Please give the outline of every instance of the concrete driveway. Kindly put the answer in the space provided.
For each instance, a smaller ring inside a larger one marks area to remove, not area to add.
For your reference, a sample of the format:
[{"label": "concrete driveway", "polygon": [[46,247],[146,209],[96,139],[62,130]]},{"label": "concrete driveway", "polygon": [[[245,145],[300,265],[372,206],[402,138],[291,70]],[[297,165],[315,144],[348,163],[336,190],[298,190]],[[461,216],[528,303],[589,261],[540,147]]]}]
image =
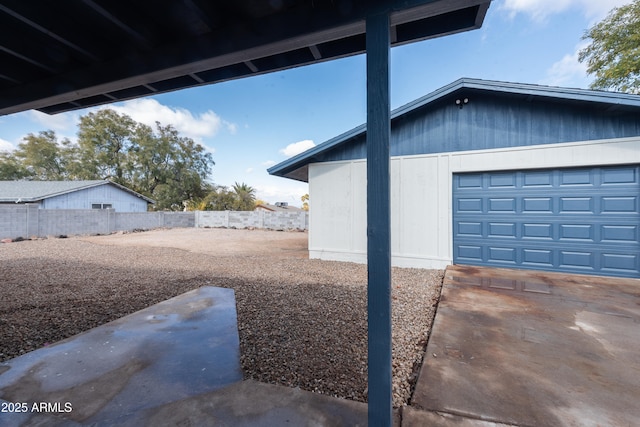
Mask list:
[{"label": "concrete driveway", "polygon": [[640,290],[640,280],[461,266],[447,268],[442,296],[411,407],[404,408],[402,425],[489,425],[502,424],[524,426],[640,426]]}]

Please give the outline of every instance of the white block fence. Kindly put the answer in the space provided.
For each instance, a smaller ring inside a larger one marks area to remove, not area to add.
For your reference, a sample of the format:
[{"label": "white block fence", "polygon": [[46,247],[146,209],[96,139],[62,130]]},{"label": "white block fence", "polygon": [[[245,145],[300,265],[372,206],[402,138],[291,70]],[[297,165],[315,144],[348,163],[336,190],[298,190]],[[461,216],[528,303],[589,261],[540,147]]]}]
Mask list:
[{"label": "white block fence", "polygon": [[38,204],[0,204],[0,239],[21,237],[26,238],[65,235],[81,235],[108,234],[118,231],[131,231],[136,229],[171,228],[215,227],[236,228],[255,228],[281,230],[307,230],[309,222],[307,212],[222,211],[164,212],[118,212],[113,209],[95,210],[75,209],[71,210],[57,209],[39,209]]}]

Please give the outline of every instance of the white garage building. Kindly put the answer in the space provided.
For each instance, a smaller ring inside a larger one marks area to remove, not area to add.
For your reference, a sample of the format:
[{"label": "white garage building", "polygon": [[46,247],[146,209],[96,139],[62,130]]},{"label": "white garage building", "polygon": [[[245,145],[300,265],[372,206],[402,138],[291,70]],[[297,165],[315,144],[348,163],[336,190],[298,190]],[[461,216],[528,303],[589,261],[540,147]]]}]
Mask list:
[{"label": "white garage building", "polygon": [[[534,269],[640,278],[640,96],[617,93],[469,79],[461,79],[393,111],[391,141],[392,265],[409,267],[443,268],[450,263]],[[366,262],[366,165],[365,128],[363,124],[269,169],[270,174],[308,182],[310,197],[309,253],[311,258]]]}]

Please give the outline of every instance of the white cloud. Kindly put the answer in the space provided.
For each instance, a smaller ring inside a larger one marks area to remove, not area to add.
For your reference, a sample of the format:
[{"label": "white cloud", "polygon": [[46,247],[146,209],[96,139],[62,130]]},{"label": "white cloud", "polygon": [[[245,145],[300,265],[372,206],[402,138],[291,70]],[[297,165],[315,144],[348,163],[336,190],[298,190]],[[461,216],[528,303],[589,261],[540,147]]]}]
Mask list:
[{"label": "white cloud", "polygon": [[237,132],[237,126],[224,120],[211,110],[195,115],[185,108],[166,106],[153,99],[147,98],[127,101],[122,105],[118,106],[113,105],[106,107],[114,110],[121,114],[127,114],[136,121],[143,123],[155,128],[155,122],[157,121],[166,126],[170,124],[183,135],[192,138],[198,142],[202,142],[202,138],[215,136],[223,126],[231,133]]},{"label": "white cloud", "polygon": [[576,82],[585,82],[587,78],[587,65],[579,62],[578,58],[580,50],[586,47],[587,43],[581,43],[576,48],[574,52],[570,54],[566,54],[563,58],[553,64],[547,71],[547,76],[539,83],[555,86],[582,86],[579,84],[574,83]]},{"label": "white cloud", "polygon": [[300,207],[302,205],[301,198],[303,195],[308,193],[308,186],[304,185],[297,185],[293,187],[284,186],[256,185],[256,195],[258,199],[266,201],[268,203],[283,202],[287,202],[292,206]]},{"label": "white cloud", "polygon": [[255,170],[251,167],[250,167],[246,169],[245,172],[245,173],[250,174]]},{"label": "white cloud", "polygon": [[301,153],[311,148],[315,147],[315,143],[311,140],[303,140],[298,142],[287,145],[285,148],[280,150],[280,154],[281,153],[288,157],[291,157]]},{"label": "white cloud", "polygon": [[10,142],[1,138],[0,139],[0,152],[7,151],[11,151],[15,149],[16,147]]},{"label": "white cloud", "polygon": [[631,0],[505,0],[500,4],[500,9],[507,11],[512,17],[520,13],[529,14],[534,20],[543,21],[549,16],[556,13],[560,13],[572,8],[579,10],[588,18],[593,20],[598,21],[605,17],[610,10],[616,7],[631,3]]},{"label": "white cloud", "polygon": [[224,121],[226,127],[228,132],[233,135],[235,135],[237,132],[237,128],[238,128],[237,124]]},{"label": "white cloud", "polygon": [[266,161],[261,163],[261,165],[266,167],[268,168],[276,164],[276,162],[272,160],[268,160]]},{"label": "white cloud", "polygon": [[48,130],[62,131],[71,129],[75,127],[79,121],[79,113],[61,113],[53,115],[46,114],[36,110],[30,110],[25,113],[30,120],[43,126]]}]

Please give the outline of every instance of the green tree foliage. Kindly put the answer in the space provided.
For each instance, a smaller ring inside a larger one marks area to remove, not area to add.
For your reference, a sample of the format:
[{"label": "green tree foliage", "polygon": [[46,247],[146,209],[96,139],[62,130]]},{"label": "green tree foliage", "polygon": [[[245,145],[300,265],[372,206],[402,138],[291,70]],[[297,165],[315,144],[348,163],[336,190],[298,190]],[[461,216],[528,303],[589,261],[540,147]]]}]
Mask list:
[{"label": "green tree foliage", "polygon": [[244,183],[240,184],[236,182],[230,190],[227,186],[211,186],[207,195],[201,198],[195,198],[192,202],[187,204],[186,208],[189,210],[229,211],[251,211],[255,209],[256,202],[255,195],[255,189]]},{"label": "green tree foliage", "polygon": [[74,145],[66,139],[59,142],[53,130],[27,135],[13,153],[0,153],[0,179],[7,180],[23,179],[44,180],[87,179],[109,179],[156,200],[155,210],[182,210],[186,203],[203,200],[213,187],[205,181],[214,164],[211,154],[191,139],[182,136],[170,125],[164,126],[157,122],[155,130],[113,110],[106,109],[90,113],[80,118],[78,130],[78,144]]},{"label": "green tree foliage", "polygon": [[206,183],[206,178],[214,164],[211,153],[206,152],[205,148],[189,138],[183,137],[170,125],[164,126],[157,122],[155,132],[148,126],[140,124],[135,128],[125,165],[131,188],[143,194],[150,194],[157,202],[156,208],[161,209],[182,210],[185,202],[199,200],[206,196],[211,187]]},{"label": "green tree foliage", "polygon": [[59,142],[54,131],[49,130],[40,132],[38,135],[30,134],[23,138],[23,142],[19,143],[17,148],[13,154],[17,162],[24,169],[24,175],[36,180],[63,180],[71,177],[69,167],[74,161],[76,151],[69,140],[65,139]]},{"label": "green tree foliage", "polygon": [[105,109],[82,116],[78,127],[78,142],[80,158],[82,169],[77,172],[82,179],[108,179],[125,186],[129,180],[127,162],[130,167],[132,162],[127,159],[133,144],[131,140],[137,123],[127,115],[122,115],[110,109]]},{"label": "green tree foliage", "polygon": [[23,166],[20,161],[16,158],[14,154],[10,152],[0,152],[0,180],[17,180],[25,178],[28,174],[27,170]]},{"label": "green tree foliage", "polygon": [[28,178],[34,180],[60,180],[72,178],[71,166],[75,160],[76,149],[67,138],[59,142],[54,131],[40,131],[38,135],[28,134],[13,152],[0,153],[0,180],[12,180]]},{"label": "green tree foliage", "polygon": [[255,195],[256,191],[255,189],[244,183],[238,184],[240,183],[235,182],[233,186],[233,192],[235,193],[236,201],[235,210],[240,211],[250,211],[254,210],[256,197]]},{"label": "green tree foliage", "polygon": [[606,18],[589,29],[582,38],[591,41],[589,45],[578,53],[580,62],[586,62],[588,74],[595,74],[596,79],[590,86],[595,89],[609,89],[636,94],[640,93],[640,0],[634,0],[632,3],[613,9]]},{"label": "green tree foliage", "polygon": [[306,211],[309,211],[309,195],[308,193],[301,196],[302,205],[302,209]]}]

